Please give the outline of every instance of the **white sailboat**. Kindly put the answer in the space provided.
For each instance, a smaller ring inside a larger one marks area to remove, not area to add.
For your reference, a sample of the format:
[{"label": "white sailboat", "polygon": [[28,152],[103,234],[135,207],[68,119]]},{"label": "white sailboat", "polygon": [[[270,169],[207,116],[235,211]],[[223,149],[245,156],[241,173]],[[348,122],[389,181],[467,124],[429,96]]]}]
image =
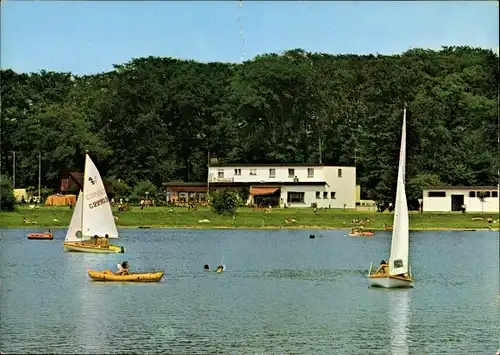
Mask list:
[{"label": "white sailboat", "polygon": [[[64,250],[66,251],[100,253],[124,253],[123,247],[109,244],[96,243],[103,239],[118,239],[119,237],[115,222],[102,179],[95,165],[87,153],[86,157],[83,184],[83,192],[80,191],[64,243]],[[93,239],[97,235],[99,239]]]},{"label": "white sailboat", "polygon": [[406,287],[413,287],[413,280],[411,276],[411,269],[409,263],[409,219],[407,202],[405,190],[405,175],[406,153],[406,106],[404,110],[399,161],[397,181],[396,201],[392,235],[391,251],[388,264],[383,262],[375,273],[371,274],[373,263],[371,263],[368,275],[370,285],[387,288]]}]

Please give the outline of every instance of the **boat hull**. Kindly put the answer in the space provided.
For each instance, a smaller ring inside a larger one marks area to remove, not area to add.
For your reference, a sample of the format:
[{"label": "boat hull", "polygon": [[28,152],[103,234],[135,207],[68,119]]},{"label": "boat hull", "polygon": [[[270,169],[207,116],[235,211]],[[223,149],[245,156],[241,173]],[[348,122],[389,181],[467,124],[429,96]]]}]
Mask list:
[{"label": "boat hull", "polygon": [[53,238],[54,238],[52,233],[47,232],[45,233],[31,233],[27,235],[27,239],[34,240],[53,240]]},{"label": "boat hull", "polygon": [[163,276],[164,272],[140,273],[134,273],[127,275],[115,275],[111,270],[100,271],[88,270],[88,274],[90,278],[94,281],[109,282],[159,282]]},{"label": "boat hull", "polygon": [[103,254],[120,253],[124,253],[124,247],[115,245],[110,245],[106,248],[95,246],[93,244],[89,244],[81,242],[64,242],[63,246],[65,251],[70,252],[77,252],[96,253]]},{"label": "boat hull", "polygon": [[374,233],[367,232],[365,233],[349,233],[348,236],[353,237],[370,237],[374,235]]},{"label": "boat hull", "polygon": [[374,287],[389,288],[404,288],[413,287],[413,279],[409,278],[405,278],[396,276],[387,276],[371,275],[367,278],[369,278],[370,286]]}]

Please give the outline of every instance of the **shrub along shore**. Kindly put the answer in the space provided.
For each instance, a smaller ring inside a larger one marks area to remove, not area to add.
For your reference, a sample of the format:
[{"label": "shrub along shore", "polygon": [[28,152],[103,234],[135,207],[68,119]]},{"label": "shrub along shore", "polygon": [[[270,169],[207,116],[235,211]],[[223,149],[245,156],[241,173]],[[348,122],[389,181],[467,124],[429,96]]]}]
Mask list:
[{"label": "shrub along shore", "polygon": [[[362,226],[373,231],[385,229],[385,225],[392,226],[394,215],[388,212],[380,213],[370,211],[323,209],[316,212],[309,208],[303,209],[274,209],[270,210],[247,208],[239,208],[235,215],[217,215],[205,207],[190,212],[187,208],[151,207],[142,208],[133,206],[130,210],[121,212],[113,208],[116,223],[119,228],[138,228],[142,227],[161,228],[194,228],[205,229],[216,228],[285,229],[348,229]],[[499,213],[493,213],[426,213],[410,212],[410,230],[477,230],[498,229]],[[69,224],[73,210],[67,207],[41,207],[37,209],[29,209],[25,207],[19,207],[13,212],[0,212],[0,228],[66,228]],[[488,223],[488,218],[493,219],[497,223]]]}]

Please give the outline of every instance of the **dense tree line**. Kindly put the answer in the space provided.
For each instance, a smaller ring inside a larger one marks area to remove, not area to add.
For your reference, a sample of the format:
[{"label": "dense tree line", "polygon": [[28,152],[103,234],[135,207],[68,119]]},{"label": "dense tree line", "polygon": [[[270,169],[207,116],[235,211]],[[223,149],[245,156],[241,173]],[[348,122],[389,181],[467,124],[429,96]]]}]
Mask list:
[{"label": "dense tree line", "polygon": [[38,153],[42,156],[43,185],[58,188],[61,174],[83,167],[85,150],[89,151],[104,176],[133,185],[140,181],[149,180],[158,186],[165,181],[202,181],[206,180],[208,152],[223,162],[256,163],[319,163],[357,166],[358,183],[362,185],[365,199],[388,200],[394,195],[403,106],[406,101],[408,109],[407,123],[408,139],[407,178],[409,199],[417,199],[424,184],[477,185],[496,185],[498,166],[497,137],[498,55],[489,50],[465,47],[445,47],[439,51],[412,49],[400,55],[333,55],[293,50],[284,53],[259,56],[242,64],[210,63],[155,57],[134,59],[107,73],[83,76],[43,71],[29,74],[1,70],[1,169],[4,174],[12,172],[12,151],[16,151],[16,186],[36,186],[38,182]]}]

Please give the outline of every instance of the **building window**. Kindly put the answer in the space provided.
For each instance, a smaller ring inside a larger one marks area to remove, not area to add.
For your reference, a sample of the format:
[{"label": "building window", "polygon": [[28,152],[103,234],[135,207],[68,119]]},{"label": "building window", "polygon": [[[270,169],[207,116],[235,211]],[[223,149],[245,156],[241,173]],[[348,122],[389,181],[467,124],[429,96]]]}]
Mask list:
[{"label": "building window", "polygon": [[274,168],[270,168],[269,171],[269,178],[275,178],[276,176],[276,169]]},{"label": "building window", "polygon": [[289,178],[293,178],[295,175],[295,169],[288,169],[288,176]]},{"label": "building window", "polygon": [[316,199],[320,199],[320,191],[316,191]]},{"label": "building window", "polygon": [[429,191],[428,193],[428,197],[446,197],[446,192],[444,191]]},{"label": "building window", "polygon": [[323,192],[323,199],[328,199],[328,192],[324,191],[326,192]]},{"label": "building window", "polygon": [[249,175],[252,176],[256,176],[257,174],[257,170],[255,169],[250,169],[250,171]]},{"label": "building window", "polygon": [[484,198],[489,198],[491,196],[490,191],[477,191],[476,195],[480,194],[480,193],[484,194],[482,195],[486,197]]},{"label": "building window", "polygon": [[241,169],[234,169],[234,175],[236,176],[240,176],[241,174]]},{"label": "building window", "polygon": [[476,197],[476,195],[475,191],[469,191],[469,197],[472,198]]},{"label": "building window", "polygon": [[497,198],[498,198],[498,191],[492,191],[491,194],[492,197]]},{"label": "building window", "polygon": [[342,169],[339,168],[338,171],[338,178],[342,178]]},{"label": "building window", "polygon": [[224,178],[224,169],[218,169],[218,178]]},{"label": "building window", "polygon": [[307,171],[307,177],[309,178],[313,178],[314,176],[314,168],[308,168]]},{"label": "building window", "polygon": [[332,199],[336,199],[336,192],[332,192],[334,191],[330,192],[330,198]]},{"label": "building window", "polygon": [[304,203],[304,197],[305,193],[303,192],[288,192],[287,195],[287,202],[290,203]]}]

